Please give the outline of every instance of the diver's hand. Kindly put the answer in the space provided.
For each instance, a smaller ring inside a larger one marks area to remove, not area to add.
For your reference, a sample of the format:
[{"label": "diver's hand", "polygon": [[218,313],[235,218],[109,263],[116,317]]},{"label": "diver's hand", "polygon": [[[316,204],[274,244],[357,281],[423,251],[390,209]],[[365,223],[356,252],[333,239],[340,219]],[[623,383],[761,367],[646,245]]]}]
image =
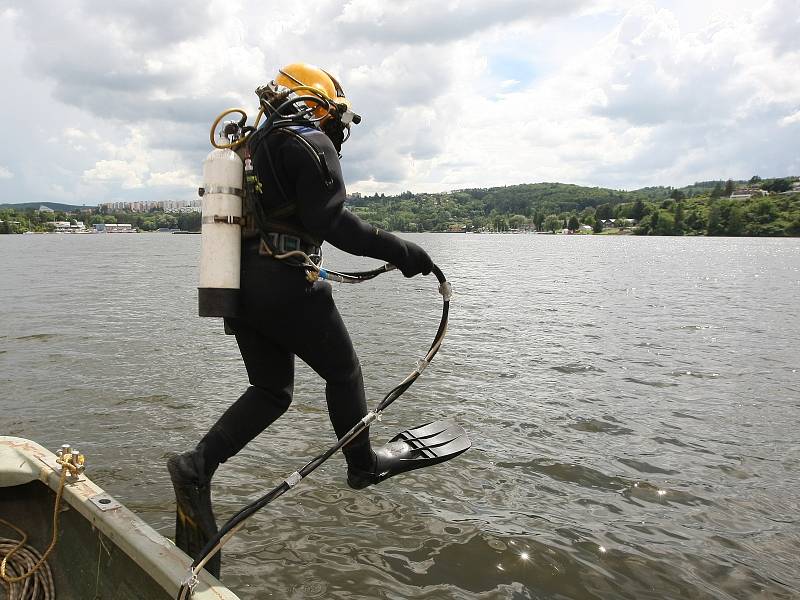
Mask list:
[{"label": "diver's hand", "polygon": [[433,265],[433,261],[424,249],[418,245],[407,240],[402,240],[404,248],[404,256],[400,262],[401,264],[396,265],[405,277],[409,278],[418,274],[427,275],[432,271]]}]

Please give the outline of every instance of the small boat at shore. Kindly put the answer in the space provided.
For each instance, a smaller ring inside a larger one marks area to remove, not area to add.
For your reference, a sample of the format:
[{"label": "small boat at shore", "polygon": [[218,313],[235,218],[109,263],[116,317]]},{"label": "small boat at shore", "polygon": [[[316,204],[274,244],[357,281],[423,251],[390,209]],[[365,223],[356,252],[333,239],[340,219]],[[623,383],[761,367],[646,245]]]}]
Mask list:
[{"label": "small boat at shore", "polygon": [[[182,579],[186,579],[191,561],[187,555],[76,469],[62,475],[63,459],[34,442],[21,438],[0,436],[0,518],[14,527],[0,523],[0,561],[8,555],[21,537],[20,532],[27,534],[26,548],[11,555],[6,566],[6,576],[14,574],[13,560],[22,561],[22,566],[17,566],[17,575],[33,566],[52,542],[54,520],[57,524],[56,543],[46,561],[50,568],[28,578],[40,577],[41,594],[21,597],[65,600],[97,598],[120,600],[168,600],[176,597]],[[208,573],[202,570],[192,596],[194,600],[239,600],[237,596]],[[53,513],[61,489],[58,511]],[[20,589],[26,582],[13,583]],[[28,594],[35,584],[28,582]],[[71,449],[64,447],[64,452],[71,455]]]}]

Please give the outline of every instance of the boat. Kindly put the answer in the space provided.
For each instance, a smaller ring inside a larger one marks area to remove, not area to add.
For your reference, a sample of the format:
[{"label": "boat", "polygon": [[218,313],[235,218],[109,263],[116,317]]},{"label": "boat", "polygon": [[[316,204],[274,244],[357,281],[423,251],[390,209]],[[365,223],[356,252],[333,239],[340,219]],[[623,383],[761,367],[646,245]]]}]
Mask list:
[{"label": "boat", "polygon": [[[0,436],[0,518],[14,527],[0,523],[0,559],[6,556],[21,537],[20,532],[27,534],[26,545],[42,555],[51,543],[54,519],[57,523],[58,536],[46,562],[28,581],[40,577],[42,589],[52,586],[55,592],[21,597],[66,600],[96,598],[112,598],[116,600],[167,600],[175,598],[182,582],[188,578],[191,558],[84,475],[84,458],[66,445],[56,454],[29,440],[16,437]],[[192,600],[238,600],[238,596],[206,572],[202,570],[193,591]],[[23,550],[9,557],[6,574],[12,571],[11,561],[21,558]],[[61,487],[62,491],[57,513],[54,509]],[[17,569],[18,574],[30,567],[21,566]]]}]

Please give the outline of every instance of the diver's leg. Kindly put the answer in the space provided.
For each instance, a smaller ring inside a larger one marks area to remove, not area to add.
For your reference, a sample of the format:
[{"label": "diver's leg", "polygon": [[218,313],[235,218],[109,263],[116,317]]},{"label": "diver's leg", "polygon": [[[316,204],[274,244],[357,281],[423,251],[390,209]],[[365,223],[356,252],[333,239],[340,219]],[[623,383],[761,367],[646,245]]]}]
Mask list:
[{"label": "diver's leg", "polygon": [[[302,318],[295,322],[291,350],[320,375],[326,382],[326,397],[329,415],[337,437],[341,438],[360,420],[367,414],[367,407],[361,366],[344,323],[333,300],[329,283],[317,282],[307,294],[301,310]],[[366,428],[343,450],[349,466],[363,470],[371,470],[374,463],[374,458],[369,439],[369,432]]]},{"label": "diver's leg", "polygon": [[292,353],[276,344],[242,321],[231,321],[251,385],[234,404],[228,408],[201,441],[206,467],[212,472],[218,465],[236,454],[277,419],[286,412],[292,400],[294,380],[294,357]]},{"label": "diver's leg", "polygon": [[[211,478],[219,464],[239,452],[245,445],[285,412],[291,402],[294,372],[293,355],[264,338],[253,329],[238,322],[232,322],[243,359],[252,385],[242,395],[220,418],[192,451],[170,458],[167,463],[177,500],[175,544],[193,558],[197,558],[206,544],[218,532],[211,502],[210,486]],[[221,564],[221,553],[216,553],[206,565],[206,570],[219,578]]]}]

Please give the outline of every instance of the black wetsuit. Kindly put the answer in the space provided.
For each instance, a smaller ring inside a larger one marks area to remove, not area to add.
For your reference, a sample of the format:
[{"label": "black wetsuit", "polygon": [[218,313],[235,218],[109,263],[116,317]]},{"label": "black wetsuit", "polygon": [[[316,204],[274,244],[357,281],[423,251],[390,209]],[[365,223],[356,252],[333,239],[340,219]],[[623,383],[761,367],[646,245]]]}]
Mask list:
[{"label": "black wetsuit", "polygon": [[[287,410],[293,397],[294,359],[297,355],[326,381],[326,396],[330,417],[337,436],[341,437],[367,413],[361,368],[347,330],[333,301],[330,284],[324,281],[308,282],[303,269],[258,253],[259,241],[258,236],[243,243],[240,317],[228,322],[235,335],[252,385],[222,416],[201,442],[208,471],[234,455]],[[270,231],[296,233],[310,244],[326,241],[349,253],[376,258],[394,264],[407,276],[431,272],[432,261],[419,246],[368,225],[344,208],[345,192],[337,151],[324,133],[312,127],[292,127],[302,137],[279,131],[255,139],[251,147],[255,170],[263,186],[262,205],[267,213],[283,205],[278,217],[268,219]],[[366,430],[345,451],[349,466],[368,469],[373,459]],[[266,155],[266,143],[272,158],[272,166]]]}]

